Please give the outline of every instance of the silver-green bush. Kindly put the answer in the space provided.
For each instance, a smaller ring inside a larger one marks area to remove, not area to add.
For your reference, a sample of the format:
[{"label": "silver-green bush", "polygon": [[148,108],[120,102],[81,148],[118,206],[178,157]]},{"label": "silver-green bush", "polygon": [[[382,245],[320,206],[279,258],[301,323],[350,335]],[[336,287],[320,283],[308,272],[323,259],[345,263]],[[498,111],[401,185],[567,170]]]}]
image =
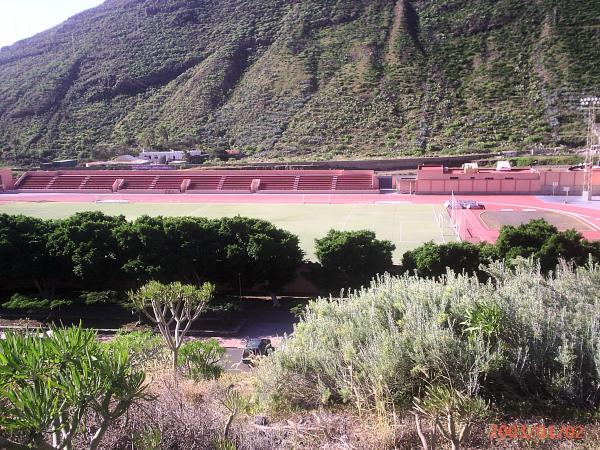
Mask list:
[{"label": "silver-green bush", "polygon": [[508,400],[522,398],[558,403],[597,404],[600,375],[600,266],[573,269],[562,264],[551,277],[542,275],[534,262],[521,260],[510,269],[497,262],[488,269],[491,279],[485,284],[475,278],[450,272],[440,280],[422,279],[408,275],[398,278],[386,276],[373,282],[370,288],[349,295],[341,299],[319,299],[309,304],[293,335],[285,339],[281,348],[259,370],[259,386],[267,399],[280,405],[316,406],[321,403],[336,402],[353,403],[359,410],[374,407],[383,413],[397,406],[409,406],[414,397],[419,397],[426,386],[441,382],[470,396],[482,396],[500,405]]}]

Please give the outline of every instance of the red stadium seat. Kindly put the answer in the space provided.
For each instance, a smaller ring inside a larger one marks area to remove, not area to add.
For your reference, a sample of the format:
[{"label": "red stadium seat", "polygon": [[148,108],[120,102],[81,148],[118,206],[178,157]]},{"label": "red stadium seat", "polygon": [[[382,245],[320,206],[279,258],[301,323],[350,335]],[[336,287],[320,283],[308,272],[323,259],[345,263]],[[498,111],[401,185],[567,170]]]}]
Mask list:
[{"label": "red stadium seat", "polygon": [[[22,190],[73,191],[111,191],[117,180],[123,180],[117,190],[127,192],[166,192],[173,193],[180,192],[182,188],[188,193],[213,192],[250,192],[256,190],[260,192],[299,192],[374,191],[373,182],[373,173],[365,171],[356,172],[330,171],[289,171],[285,170],[261,171],[195,171],[161,173],[157,171],[89,171],[37,172],[33,171],[25,174],[15,188]],[[253,180],[261,181],[253,186]],[[189,184],[184,185],[184,180],[189,180]]]}]

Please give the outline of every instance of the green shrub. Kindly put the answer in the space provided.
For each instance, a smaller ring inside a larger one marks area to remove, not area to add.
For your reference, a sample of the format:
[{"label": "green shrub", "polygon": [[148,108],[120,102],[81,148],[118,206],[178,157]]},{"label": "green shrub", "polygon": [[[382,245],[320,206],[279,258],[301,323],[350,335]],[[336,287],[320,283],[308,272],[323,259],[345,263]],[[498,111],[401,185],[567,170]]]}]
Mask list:
[{"label": "green shrub", "polygon": [[87,291],[81,293],[80,297],[86,305],[103,304],[112,303],[116,302],[119,294],[115,291]]},{"label": "green shrub", "polygon": [[30,297],[17,293],[13,294],[10,299],[10,300],[2,304],[4,308],[12,310],[21,310],[31,314],[39,313],[40,314],[46,313],[64,306],[68,306],[72,303],[68,300],[56,299],[51,300],[49,299],[42,299],[35,297]]},{"label": "green shrub", "polygon": [[132,332],[119,332],[109,341],[103,344],[111,350],[123,351],[130,356],[130,359],[135,366],[144,366],[151,362],[164,363],[168,362],[168,354],[160,336],[152,334],[150,331],[136,331]]},{"label": "green shrub", "polygon": [[206,341],[201,341],[197,340],[188,342],[183,345],[179,351],[179,366],[186,377],[195,381],[219,378],[224,369],[218,364],[225,352],[225,348],[221,347],[217,340],[213,338]]},{"label": "green shrub", "polygon": [[535,165],[568,165],[570,166],[580,164],[584,162],[584,158],[578,155],[561,155],[557,156],[523,156],[516,158],[510,159],[510,161],[513,166],[524,167]]},{"label": "green shrub", "polygon": [[485,251],[485,245],[477,245],[466,242],[453,242],[445,244],[436,244],[432,240],[412,250],[408,251],[403,255],[402,264],[403,270],[411,273],[415,272],[422,277],[440,276],[446,273],[447,267],[459,273],[464,272],[468,274],[480,273],[479,268],[481,264],[487,261],[487,255]]},{"label": "green shrub", "polygon": [[412,250],[408,251],[403,255],[402,268],[405,272],[418,274],[423,277],[437,277],[445,274],[448,268],[458,273],[477,274],[482,280],[488,277],[480,268],[493,260],[504,260],[510,263],[518,257],[528,258],[533,257],[540,262],[541,268],[545,272],[553,269],[561,259],[577,265],[584,265],[591,259],[600,262],[600,245],[596,242],[587,241],[579,232],[573,230],[559,231],[556,227],[541,219],[536,219],[518,226],[502,226],[496,244],[473,244],[466,242],[454,242],[443,244],[428,242]]},{"label": "green shrub", "polygon": [[560,409],[568,405],[596,407],[600,400],[597,388],[600,382],[600,356],[597,337],[600,330],[600,265],[573,269],[564,264],[550,277],[545,277],[532,261],[519,259],[510,268],[500,263],[493,263],[488,270],[491,279],[485,283],[472,276],[449,273],[441,279],[424,279],[413,276],[383,277],[370,288],[338,300],[319,299],[310,303],[291,336],[286,338],[278,351],[262,365],[258,373],[260,390],[273,406],[316,406],[323,403],[350,403],[359,409],[370,408],[390,412],[393,407],[410,405],[414,396],[419,397],[429,386],[443,384],[471,398],[483,398],[501,408],[512,408],[524,401],[544,407],[553,405]]},{"label": "green shrub", "polygon": [[574,230],[559,231],[556,227],[539,218],[518,226],[503,226],[494,247],[498,258],[511,262],[518,257],[528,258],[533,257],[539,260],[543,271],[552,270],[561,258],[570,263],[582,265],[588,262],[591,257],[596,261],[600,260],[600,247],[597,242],[591,242],[584,239],[582,235]]}]

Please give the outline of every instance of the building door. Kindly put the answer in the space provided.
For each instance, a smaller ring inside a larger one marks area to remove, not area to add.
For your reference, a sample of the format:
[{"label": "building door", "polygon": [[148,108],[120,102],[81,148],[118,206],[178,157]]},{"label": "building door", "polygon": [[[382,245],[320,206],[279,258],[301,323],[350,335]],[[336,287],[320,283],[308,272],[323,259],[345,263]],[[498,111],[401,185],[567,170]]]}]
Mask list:
[{"label": "building door", "polygon": [[379,189],[382,190],[391,190],[393,189],[392,176],[382,176],[380,177],[379,178]]}]

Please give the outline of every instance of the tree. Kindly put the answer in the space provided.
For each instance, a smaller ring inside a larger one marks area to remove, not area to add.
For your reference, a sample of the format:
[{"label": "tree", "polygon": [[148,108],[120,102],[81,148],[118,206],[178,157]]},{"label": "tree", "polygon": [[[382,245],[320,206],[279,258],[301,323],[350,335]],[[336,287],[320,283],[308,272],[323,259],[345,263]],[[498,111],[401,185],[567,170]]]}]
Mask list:
[{"label": "tree", "polygon": [[481,265],[487,265],[492,261],[500,259],[512,264],[518,258],[533,258],[538,261],[544,272],[555,269],[561,259],[579,265],[585,265],[591,256],[597,262],[600,258],[600,243],[586,241],[581,234],[574,230],[560,232],[557,228],[543,220],[533,220],[528,223],[516,227],[512,226],[503,226],[496,244],[485,243],[476,245],[465,242],[455,242],[444,244],[426,243],[415,249],[407,252],[403,256],[402,266],[405,272],[414,272],[423,277],[436,277],[445,274],[447,269],[460,273],[477,274],[481,280],[489,277],[485,271],[480,270]]},{"label": "tree", "polygon": [[141,133],[141,134],[138,138],[138,140],[144,149],[152,149],[156,147],[157,141],[155,132],[153,128],[150,128]]},{"label": "tree", "polygon": [[135,310],[143,312],[150,320],[156,324],[172,356],[172,369],[175,374],[178,366],[178,353],[185,337],[194,321],[198,319],[208,302],[212,299],[214,292],[214,285],[205,282],[200,288],[190,285],[186,285],[176,282],[165,285],[158,282],[152,281],[143,286],[136,292],[129,292],[129,298],[132,306]]},{"label": "tree", "polygon": [[560,258],[576,265],[585,265],[589,260],[590,256],[598,262],[600,255],[600,247],[598,242],[590,242],[584,239],[582,235],[575,230],[567,230],[552,236],[546,240],[535,256],[539,258],[541,267],[544,271],[552,270],[558,265]]},{"label": "tree", "polygon": [[159,139],[159,143],[163,146],[167,144],[169,140],[169,132],[167,128],[163,125],[160,125],[157,130]]},{"label": "tree", "polygon": [[342,231],[330,230],[325,237],[315,240],[316,246],[316,255],[322,267],[321,272],[315,275],[315,280],[322,288],[337,289],[347,287],[357,288],[368,284],[376,275],[391,271],[393,267],[392,254],[396,246],[389,241],[376,239],[375,233],[366,230],[358,231]]},{"label": "tree", "polygon": [[52,232],[48,236],[48,246],[50,254],[68,261],[75,281],[94,287],[104,287],[108,280],[112,286],[118,285],[120,281],[122,261],[121,251],[115,235],[116,228],[126,222],[124,216],[108,216],[100,212],[82,212],[60,221]]},{"label": "tree", "polygon": [[148,398],[143,385],[145,377],[143,372],[132,369],[128,354],[123,351],[109,351],[98,343],[94,332],[77,327],[65,329],[55,329],[46,336],[37,333],[21,334],[7,332],[5,340],[0,340],[0,447],[10,450],[41,449],[73,449],[75,439],[84,440],[88,449],[93,450],[98,447],[109,425],[124,414],[136,402]]},{"label": "tree", "polygon": [[10,300],[2,304],[2,307],[9,310],[15,310],[23,312],[26,314],[47,314],[48,318],[51,312],[56,309],[60,309],[62,307],[71,305],[71,302],[63,299],[44,299],[27,297],[18,293],[16,293],[11,296]]},{"label": "tree", "polygon": [[543,271],[553,270],[561,259],[579,265],[587,263],[590,255],[597,260],[600,255],[600,248],[598,244],[585,240],[581,234],[574,230],[568,230],[561,232],[554,226],[539,218],[517,227],[509,226],[502,227],[496,246],[499,257],[510,262],[519,256],[525,258],[533,257],[539,261]]},{"label": "tree", "polygon": [[166,266],[165,260],[168,256],[165,250],[167,237],[164,228],[164,218],[159,217],[142,216],[134,221],[121,224],[115,231],[117,241],[123,255],[122,268],[126,273],[134,277],[137,282],[144,283],[153,279],[165,282],[167,278],[163,272]]},{"label": "tree", "polygon": [[220,240],[218,230],[219,220],[209,220],[205,218],[183,217],[170,217],[165,219],[163,224],[166,237],[166,246],[164,250],[167,254],[165,275],[169,281],[182,281],[198,284],[215,278],[215,270],[214,263],[220,247]]},{"label": "tree", "polygon": [[485,252],[483,246],[479,245],[475,245],[467,242],[454,242],[440,245],[430,241],[413,250],[406,252],[403,256],[402,265],[403,271],[411,273],[415,271],[420,277],[437,277],[445,274],[448,268],[458,273],[479,274],[479,265],[486,260]]},{"label": "tree", "polygon": [[0,279],[4,286],[35,286],[41,296],[45,298],[53,298],[57,282],[62,279],[68,268],[65,260],[51,256],[47,245],[49,237],[59,223],[55,221],[49,221],[18,215],[0,214]]},{"label": "tree", "polygon": [[500,231],[496,244],[498,255],[501,259],[511,260],[519,256],[526,258],[533,256],[539,251],[546,241],[554,235],[558,234],[558,229],[552,225],[541,219],[533,220],[528,223],[517,226],[503,226]]},{"label": "tree", "polygon": [[303,253],[299,245],[299,240],[297,236],[278,228],[266,221],[238,216],[233,218],[224,218],[220,220],[218,231],[219,248],[217,252],[214,276],[225,281],[231,281],[232,276],[239,275],[247,285],[253,286],[263,282],[274,298],[274,291],[294,279],[297,269],[303,261]]},{"label": "tree", "polygon": [[165,282],[177,281],[199,283],[210,279],[214,272],[219,272],[220,268],[214,268],[216,256],[219,251],[218,221],[208,220],[204,218],[182,217],[168,218],[143,216],[132,222],[126,222],[116,230],[118,244],[123,254],[123,270],[131,275],[139,282],[144,283],[150,280]]}]

